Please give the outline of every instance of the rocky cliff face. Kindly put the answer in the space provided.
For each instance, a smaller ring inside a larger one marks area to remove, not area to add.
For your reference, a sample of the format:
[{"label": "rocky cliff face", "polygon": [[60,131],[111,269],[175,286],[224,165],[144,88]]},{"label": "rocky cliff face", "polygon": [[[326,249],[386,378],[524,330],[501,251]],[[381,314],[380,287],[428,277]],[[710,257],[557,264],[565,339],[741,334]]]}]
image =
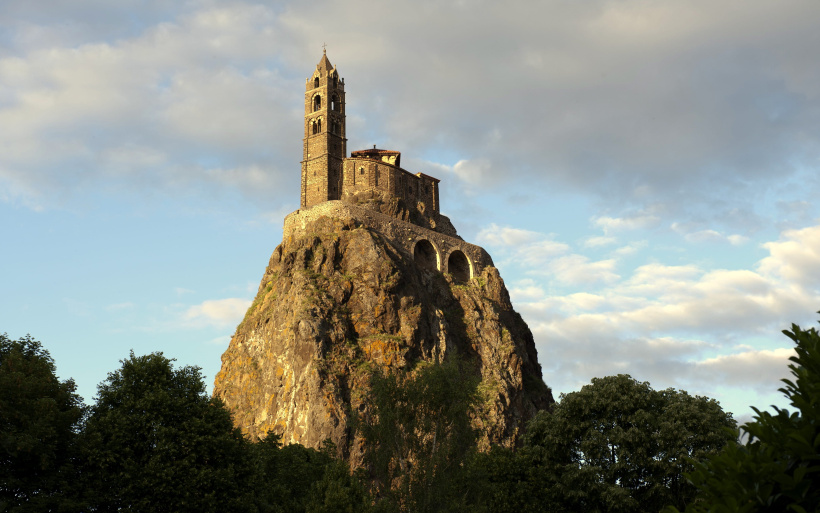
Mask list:
[{"label": "rocky cliff face", "polygon": [[531,332],[512,306],[505,286],[495,267],[488,267],[467,283],[458,284],[448,275],[417,267],[412,258],[376,231],[360,225],[355,219],[320,218],[283,242],[273,253],[256,297],[222,357],[222,367],[215,380],[214,395],[221,397],[233,413],[235,424],[252,437],[262,437],[270,430],[283,435],[283,440],[317,448],[328,437],[335,442],[342,455],[355,460],[357,451],[349,428],[350,412],[368,408],[361,402],[371,370],[377,366],[396,372],[410,370],[418,361],[433,361],[455,355],[475,363],[475,372],[480,374],[487,407],[484,416],[476,421],[485,433],[482,444],[514,445],[525,423],[539,409],[548,408],[554,399],[543,381]]}]

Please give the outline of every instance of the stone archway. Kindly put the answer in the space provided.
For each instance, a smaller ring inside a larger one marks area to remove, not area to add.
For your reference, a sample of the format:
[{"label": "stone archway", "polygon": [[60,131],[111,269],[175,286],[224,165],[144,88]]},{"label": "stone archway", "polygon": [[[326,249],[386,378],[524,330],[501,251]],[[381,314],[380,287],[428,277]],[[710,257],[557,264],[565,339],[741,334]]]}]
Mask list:
[{"label": "stone archway", "polygon": [[453,277],[456,282],[463,283],[469,281],[472,276],[472,265],[466,255],[460,250],[456,249],[451,252],[448,258],[448,271]]},{"label": "stone archway", "polygon": [[419,267],[423,269],[434,270],[440,270],[440,259],[437,250],[430,241],[421,238],[415,245],[413,252],[414,260]]}]

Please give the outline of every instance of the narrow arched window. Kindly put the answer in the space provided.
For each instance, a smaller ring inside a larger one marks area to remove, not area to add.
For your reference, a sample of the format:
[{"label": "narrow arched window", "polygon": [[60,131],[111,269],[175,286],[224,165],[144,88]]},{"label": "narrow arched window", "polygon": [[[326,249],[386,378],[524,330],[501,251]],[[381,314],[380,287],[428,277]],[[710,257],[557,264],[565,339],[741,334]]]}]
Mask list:
[{"label": "narrow arched window", "polygon": [[316,111],[320,109],[321,107],[321,97],[320,95],[316,95],[314,98],[314,109],[312,110]]},{"label": "narrow arched window", "polygon": [[336,111],[340,110],[339,101],[339,97],[334,95],[332,98],[331,103],[331,110]]},{"label": "narrow arched window", "polygon": [[318,88],[320,84],[320,80],[319,77],[315,77],[314,82],[314,88]]},{"label": "narrow arched window", "polygon": [[312,122],[311,123],[311,130],[314,135],[317,133],[317,126],[315,121],[314,121]]},{"label": "narrow arched window", "polygon": [[322,131],[322,121],[320,118],[317,123],[317,133],[321,133]]}]

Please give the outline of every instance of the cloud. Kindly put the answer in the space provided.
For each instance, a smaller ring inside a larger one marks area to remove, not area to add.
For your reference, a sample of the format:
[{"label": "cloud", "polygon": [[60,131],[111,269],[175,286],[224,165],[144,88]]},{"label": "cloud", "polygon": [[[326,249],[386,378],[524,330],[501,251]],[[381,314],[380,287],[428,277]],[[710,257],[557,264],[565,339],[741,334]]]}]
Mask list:
[{"label": "cloud", "polygon": [[497,175],[492,172],[492,165],[488,159],[478,159],[474,160],[460,160],[452,167],[452,171],[458,178],[471,185],[483,185],[497,180]]},{"label": "cloud", "polygon": [[[540,268],[558,256],[567,252],[569,248],[567,244],[556,242],[546,235],[532,231],[508,227],[499,226],[494,223],[480,230],[476,238],[477,243],[499,248],[499,253],[504,257],[514,259],[532,268]],[[569,262],[565,266],[569,268]]]},{"label": "cloud", "polygon": [[240,322],[251,303],[250,300],[239,298],[228,298],[217,300],[207,300],[197,305],[191,306],[184,312],[183,317],[184,322],[190,325],[197,326],[231,327],[236,325]]},{"label": "cloud", "polygon": [[658,223],[660,219],[656,216],[643,213],[640,213],[627,217],[620,218],[605,216],[598,217],[593,219],[593,224],[603,229],[606,234],[611,231],[628,230],[634,230],[641,229],[653,226]]},{"label": "cloud", "polygon": [[[515,246],[516,247],[534,243],[545,238],[543,234],[533,231],[509,227],[501,227],[494,223],[480,231],[477,237],[477,242],[486,244],[495,245]],[[560,248],[561,252],[565,250],[566,246]]]},{"label": "cloud", "polygon": [[762,245],[771,255],[760,261],[758,268],[761,273],[780,277],[792,283],[795,287],[808,289],[816,292],[820,284],[820,226],[812,226],[797,230],[789,230],[783,233],[779,240],[766,243]]},{"label": "cloud", "polygon": [[792,348],[780,348],[772,350],[751,350],[733,354],[722,355],[695,362],[695,374],[699,375],[712,382],[738,387],[755,387],[760,388],[765,392],[771,392],[777,388],[780,380],[788,376],[789,357],[796,355]]},{"label": "cloud", "polygon": [[120,303],[108,304],[105,308],[110,311],[117,311],[130,310],[134,308],[135,304],[131,302],[124,302]]},{"label": "cloud", "polygon": [[696,243],[728,243],[734,246],[739,246],[745,244],[750,238],[739,234],[726,235],[717,230],[711,229],[699,229],[693,228],[697,223],[681,223],[675,222],[669,227],[674,231],[682,235],[687,242]]},{"label": "cloud", "polygon": [[110,42],[92,41],[73,47],[38,48],[17,56],[0,56],[0,78],[8,88],[0,100],[0,193],[7,201],[16,199],[35,207],[51,206],[57,198],[78,196],[96,189],[111,187],[149,192],[164,190],[174,192],[237,190],[249,199],[269,202],[281,184],[295,181],[297,173],[285,174],[278,170],[281,163],[298,160],[298,134],[293,144],[286,144],[287,127],[301,125],[297,106],[299,87],[265,66],[259,48],[272,42],[266,28],[272,19],[269,9],[236,4],[232,7],[205,9],[182,16],[176,22],[149,26],[133,37]]},{"label": "cloud", "polygon": [[556,258],[549,262],[547,272],[553,276],[555,280],[567,284],[575,285],[588,284],[594,284],[600,282],[612,282],[620,278],[614,271],[616,261],[612,259],[596,261],[592,261],[587,257],[575,254]]},{"label": "cloud", "polygon": [[[282,190],[297,187],[301,130],[302,86],[319,55],[316,33],[332,41],[327,53],[348,82],[349,129],[349,148],[364,147],[375,137],[396,148],[437,161],[474,190],[490,191],[510,186],[510,172],[530,186],[592,194],[611,208],[638,196],[664,202],[669,211],[692,216],[721,209],[720,200],[784,184],[820,155],[820,142],[813,128],[820,113],[820,57],[812,51],[820,42],[814,23],[820,7],[810,0],[786,0],[775,5],[763,0],[730,0],[717,6],[698,0],[682,3],[598,0],[577,4],[550,0],[534,5],[523,0],[494,4],[393,2],[389,4],[289,2],[272,7],[248,2],[146,2],[103,5],[95,0],[49,1],[36,10],[20,0],[10,0],[0,10],[7,44],[0,53],[0,141],[0,197],[42,208],[99,187],[206,194],[221,190],[236,191],[261,205]],[[595,220],[605,230],[632,230],[654,226],[660,213],[643,217],[605,216]],[[258,169],[270,178],[250,187],[247,174],[218,171]]]},{"label": "cloud", "polygon": [[590,237],[584,241],[584,246],[590,248],[605,246],[613,244],[617,242],[617,238],[606,236],[594,236]]},{"label": "cloud", "polygon": [[[761,245],[769,253],[747,269],[709,269],[696,264],[675,265],[653,262],[626,268],[617,258],[598,262],[571,249],[547,261],[547,272],[536,271],[516,257],[505,262],[505,273],[520,271],[530,277],[515,283],[510,292],[515,304],[534,334],[547,382],[561,392],[576,389],[593,377],[625,372],[652,382],[653,386],[682,388],[695,393],[717,397],[727,406],[743,413],[754,396],[770,401],[779,379],[787,376],[787,358],[793,353],[791,341],[776,334],[792,323],[809,324],[820,300],[816,269],[820,268],[820,225],[782,232],[778,240]],[[540,239],[537,233],[526,232],[527,244]],[[566,282],[583,283],[584,278],[590,280],[584,286],[565,288]],[[516,233],[512,227],[503,232]]]}]

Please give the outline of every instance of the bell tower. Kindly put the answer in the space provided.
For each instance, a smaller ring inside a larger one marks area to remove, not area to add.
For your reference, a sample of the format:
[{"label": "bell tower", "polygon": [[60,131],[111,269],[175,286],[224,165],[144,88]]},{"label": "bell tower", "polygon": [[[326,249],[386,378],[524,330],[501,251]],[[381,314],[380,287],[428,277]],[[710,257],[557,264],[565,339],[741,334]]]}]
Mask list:
[{"label": "bell tower", "polygon": [[326,201],[340,198],[342,185],[342,166],[346,153],[345,102],[344,81],[340,78],[336,69],[329,61],[324,51],[314,73],[306,80],[304,132],[300,208],[307,208]]}]

